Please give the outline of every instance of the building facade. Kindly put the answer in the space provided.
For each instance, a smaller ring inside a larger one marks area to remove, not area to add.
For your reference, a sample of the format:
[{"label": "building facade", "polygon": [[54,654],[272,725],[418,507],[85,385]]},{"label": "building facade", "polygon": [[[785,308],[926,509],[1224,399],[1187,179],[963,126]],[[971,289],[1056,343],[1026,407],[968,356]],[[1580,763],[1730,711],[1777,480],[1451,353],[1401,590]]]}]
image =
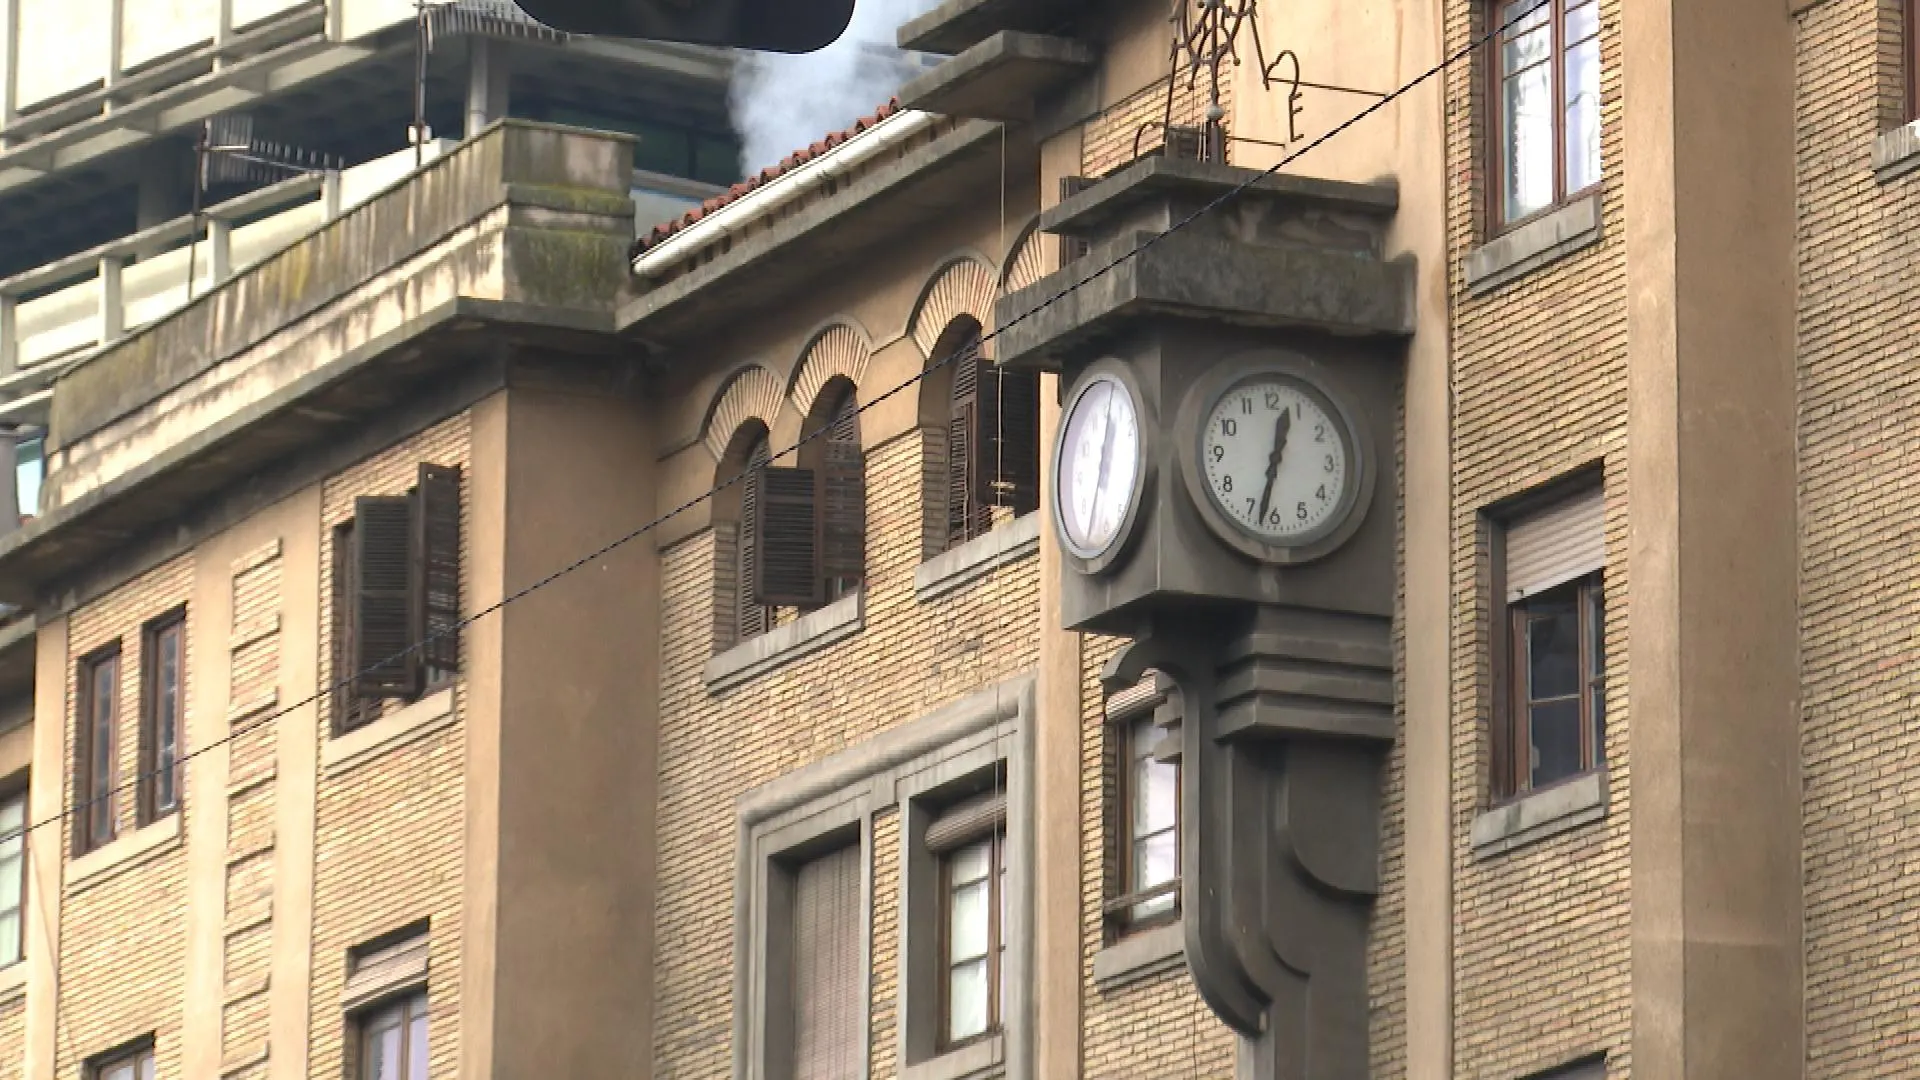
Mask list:
[{"label": "building facade", "polygon": [[[1905,708],[1910,621],[1903,450],[1920,409],[1908,371],[1920,27],[1900,0],[1798,0],[1763,11],[1718,0],[1253,5],[1214,72],[1177,49],[1165,2],[965,2],[903,25],[901,45],[948,57],[869,118],[722,192],[687,148],[675,198],[713,196],[677,218],[636,179],[659,133],[584,115],[493,109],[439,148],[136,316],[125,283],[184,235],[23,228],[0,291],[8,415],[47,462],[27,521],[1,541],[0,844],[0,1079],[593,1077],[928,1080],[969,1077],[1898,1077],[1913,1072]],[[1159,285],[1124,276],[1177,199],[1244,184],[1190,227],[1224,255],[1339,266],[1252,291],[1230,332],[1393,363],[1369,536],[1390,558],[1370,614],[1286,591],[1312,571],[1244,565],[1275,638],[1337,617],[1381,635],[1262,699],[1308,712],[1340,699],[1378,747],[1361,816],[1324,833],[1378,847],[1340,899],[1360,917],[1358,950],[1269,975],[1358,996],[1276,1058],[1223,1007],[1210,914],[1222,826],[1196,776],[1218,719],[1186,673],[1137,666],[1146,632],[1116,617],[1083,634],[1088,561],[1054,513],[1062,413],[1081,397],[1076,348],[1134,355],[1108,309],[1203,324],[1240,277],[1203,266]],[[56,20],[19,0],[6,19],[4,188],[84,203],[82,129],[169,94],[118,33],[99,72],[35,69]],[[516,44],[554,80],[626,76],[704,55],[577,40]],[[214,82],[299,103],[297,65],[252,85],[221,50],[256,17],[220,10],[203,51]],[[408,12],[362,17],[328,12],[313,55],[400,49]],[[55,341],[45,265],[87,265],[86,333]],[[1365,327],[1331,300],[1364,264],[1392,289]],[[489,44],[432,87],[487,106]]]}]

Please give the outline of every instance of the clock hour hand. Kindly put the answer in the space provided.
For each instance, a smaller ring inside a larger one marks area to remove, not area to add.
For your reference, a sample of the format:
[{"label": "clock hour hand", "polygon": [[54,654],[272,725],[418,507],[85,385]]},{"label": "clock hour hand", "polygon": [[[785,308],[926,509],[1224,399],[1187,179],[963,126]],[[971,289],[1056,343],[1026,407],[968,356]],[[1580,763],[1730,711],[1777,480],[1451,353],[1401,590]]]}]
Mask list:
[{"label": "clock hour hand", "polygon": [[1291,417],[1290,410],[1283,409],[1276,423],[1275,435],[1263,486],[1263,493],[1255,525],[1266,520],[1273,488],[1283,456],[1290,429]]}]

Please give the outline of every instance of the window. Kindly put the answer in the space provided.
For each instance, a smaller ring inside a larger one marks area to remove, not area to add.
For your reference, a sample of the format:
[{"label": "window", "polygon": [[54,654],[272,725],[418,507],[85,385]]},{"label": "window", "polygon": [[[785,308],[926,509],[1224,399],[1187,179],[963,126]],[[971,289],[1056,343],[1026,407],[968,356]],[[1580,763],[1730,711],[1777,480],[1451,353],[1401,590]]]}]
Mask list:
[{"label": "window", "polygon": [[860,441],[856,387],[847,379],[834,379],[824,388],[802,433],[807,440],[800,451],[801,464],[815,470],[818,476],[821,573],[823,600],[830,603],[857,590],[864,575],[865,509],[864,456]]},{"label": "window", "polygon": [[756,467],[747,474],[742,495],[742,580],[748,605],[811,610],[856,590],[865,574],[865,488],[864,457],[859,440],[857,404],[852,384],[843,378],[828,382],[802,429],[804,435],[826,431],[801,445],[796,467]]},{"label": "window", "polygon": [[383,700],[409,700],[450,680],[459,667],[459,642],[461,471],[456,467],[421,464],[416,487],[404,497],[358,497],[353,520],[335,530],[333,540],[333,679],[333,693],[336,733],[352,730],[380,717]]},{"label": "window", "polygon": [[91,1080],[155,1080],[155,1059],[152,1045],[145,1045],[137,1049],[119,1052],[99,1059],[87,1072]]},{"label": "window", "polygon": [[429,1055],[428,1029],[429,1013],[427,994],[421,992],[367,1011],[359,1020],[355,1080],[427,1080]]},{"label": "window", "polygon": [[735,435],[719,469],[718,483],[724,484],[713,501],[715,568],[714,643],[716,653],[766,632],[773,624],[773,611],[752,599],[751,586],[755,578],[759,488],[749,470],[759,471],[771,461],[771,452],[765,429],[757,420],[742,427]]},{"label": "window", "polygon": [[1120,870],[1122,891],[1108,910],[1123,928],[1134,928],[1165,920],[1178,914],[1179,856],[1179,764],[1160,760],[1156,754],[1163,732],[1151,712],[1115,726],[1123,747],[1125,768],[1119,786],[1127,849]]},{"label": "window", "polygon": [[1599,0],[1507,0],[1494,4],[1497,27],[1526,15],[1500,36],[1492,64],[1497,123],[1494,201],[1498,226],[1504,228],[1534,216],[1597,184],[1601,177]]},{"label": "window", "polygon": [[77,673],[77,721],[76,728],[73,831],[75,854],[83,854],[114,839],[116,818],[115,779],[116,775],[120,656],[117,643],[81,661]]},{"label": "window", "polygon": [[24,860],[27,795],[22,791],[0,801],[0,968],[10,966],[22,960],[24,937]]},{"label": "window", "polygon": [[15,447],[16,473],[16,494],[19,516],[24,521],[32,518],[37,514],[41,484],[44,474],[44,435],[18,441]]},{"label": "window", "polygon": [[792,875],[792,966],[793,1080],[858,1080],[867,1050],[860,997],[867,987],[861,960],[862,920],[860,846],[856,842],[802,863]]},{"label": "window", "polygon": [[928,827],[926,844],[940,859],[942,1021],[941,1048],[948,1050],[999,1030],[1003,1011],[1006,885],[1005,794],[992,793],[962,803]]},{"label": "window", "polygon": [[138,790],[141,824],[152,822],[178,809],[181,772],[179,764],[179,743],[183,717],[184,614],[176,613],[150,624],[145,633],[142,654],[142,708],[140,730],[140,772]]},{"label": "window", "polygon": [[1597,487],[1509,523],[1505,532],[1503,576],[1506,602],[1500,655],[1505,660],[1494,730],[1494,787],[1496,797],[1516,796],[1595,769],[1604,763],[1604,566],[1603,499]]},{"label": "window", "polygon": [[928,490],[929,503],[945,509],[944,534],[938,550],[950,549],[987,532],[995,525],[995,508],[1004,508],[1016,517],[1038,507],[1039,433],[1039,386],[1037,373],[1001,370],[981,354],[981,327],[969,317],[950,324],[936,346],[937,357],[956,357],[942,369],[949,389],[943,490]]}]

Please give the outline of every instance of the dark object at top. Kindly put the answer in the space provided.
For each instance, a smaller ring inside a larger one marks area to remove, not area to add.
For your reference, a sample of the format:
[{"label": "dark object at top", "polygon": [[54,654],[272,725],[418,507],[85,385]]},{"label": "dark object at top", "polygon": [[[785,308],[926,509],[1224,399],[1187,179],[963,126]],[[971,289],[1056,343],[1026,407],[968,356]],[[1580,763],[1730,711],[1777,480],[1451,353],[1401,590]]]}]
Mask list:
[{"label": "dark object at top", "polygon": [[789,53],[810,53],[831,44],[844,33],[850,22],[856,0],[522,0],[521,9],[547,25],[569,33],[654,40]]}]

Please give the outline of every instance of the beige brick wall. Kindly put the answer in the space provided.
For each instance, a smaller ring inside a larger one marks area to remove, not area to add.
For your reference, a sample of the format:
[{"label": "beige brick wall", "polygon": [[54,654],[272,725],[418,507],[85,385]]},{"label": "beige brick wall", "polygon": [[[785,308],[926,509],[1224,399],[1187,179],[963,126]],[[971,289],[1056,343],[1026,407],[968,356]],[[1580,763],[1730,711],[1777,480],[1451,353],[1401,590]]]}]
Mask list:
[{"label": "beige brick wall", "polygon": [[25,1050],[24,1042],[25,996],[19,995],[0,1006],[0,1080],[21,1080],[23,1073]]},{"label": "beige brick wall", "polygon": [[[58,999],[56,1022],[58,1076],[74,1077],[85,1059],[151,1033],[155,1037],[157,1065],[162,1075],[178,1075],[185,964],[184,937],[185,902],[184,849],[178,847],[78,885],[66,882],[61,914]],[[187,603],[195,565],[190,554],[158,566],[74,613],[69,622],[69,655],[76,660],[118,639],[121,646],[117,781],[129,789],[116,795],[116,816],[123,838],[135,830],[135,799],[131,784],[138,771],[138,726],[144,624]],[[66,758],[62,778],[40,778],[67,784],[63,805],[72,805],[76,665],[69,665],[66,689]],[[62,829],[61,842],[71,851],[71,819]],[[196,662],[188,636],[186,670]]]},{"label": "beige brick wall", "polygon": [[[1489,114],[1483,62],[1455,65],[1447,75],[1450,277],[1454,293],[1453,565],[1454,1057],[1459,1080],[1506,1079],[1598,1050],[1608,1051],[1611,1076],[1627,1076],[1630,1050],[1627,679],[1625,279],[1621,183],[1620,0],[1602,0],[1603,241],[1479,299],[1464,296],[1463,257],[1485,239],[1486,129]],[[1480,512],[1493,503],[1595,460],[1605,462],[1607,514],[1607,748],[1611,805],[1604,821],[1487,860],[1474,857],[1469,842],[1471,820],[1488,804],[1488,719],[1491,707],[1489,554],[1483,543]],[[1453,0],[1446,7],[1446,52],[1451,55],[1485,30],[1486,4]]]},{"label": "beige brick wall", "polygon": [[899,1016],[896,1008],[900,957],[901,817],[897,807],[876,815],[872,827],[872,955],[870,1013],[870,1077],[879,1078],[894,1076],[898,1065]]},{"label": "beige brick wall", "polygon": [[1920,750],[1910,706],[1915,634],[1920,633],[1920,587],[1913,527],[1920,434],[1911,420],[1920,404],[1914,343],[1920,331],[1914,284],[1920,276],[1920,175],[1879,183],[1869,168],[1873,139],[1898,118],[1901,88],[1899,0],[1827,0],[1799,17],[1797,131],[1798,145],[1801,604],[1807,1049],[1809,1078],[1907,1077],[1920,1073],[1920,1043],[1909,1037],[1920,1001],[1920,939],[1913,933],[1914,887],[1909,867],[1920,854],[1912,764]]},{"label": "beige brick wall", "polygon": [[[1037,566],[1030,558],[930,603],[916,602],[912,575],[921,558],[921,439],[912,432],[868,450],[868,574],[865,629],[858,635],[715,697],[703,682],[703,668],[711,653],[711,532],[704,531],[663,551],[663,701],[660,742],[655,1065],[658,1080],[727,1076],[730,1067],[735,800],[741,793],[1034,666],[1037,660]],[[877,908],[874,934],[876,1043],[871,1048],[876,1078],[894,1075],[891,995],[897,952],[897,916],[888,908]],[[898,824],[889,816],[877,822],[875,874],[882,883],[896,870]]]},{"label": "beige brick wall", "polygon": [[[1109,106],[1109,110],[1087,124],[1083,132],[1081,176],[1098,178],[1123,166],[1140,156],[1158,150],[1164,143],[1164,123],[1168,117],[1167,81],[1164,77],[1135,96]],[[1183,76],[1175,82],[1171,122],[1177,125],[1196,127],[1203,123],[1209,92],[1204,80],[1192,84]],[[1227,132],[1232,135],[1232,70],[1229,64],[1223,67],[1220,78],[1221,102],[1226,111]],[[1234,160],[1232,144],[1228,144],[1228,161]]]},{"label": "beige brick wall", "polygon": [[[339,1007],[349,949],[421,918],[431,918],[430,1037],[433,1075],[451,1078],[458,1069],[464,833],[465,683],[455,680],[456,722],[443,730],[396,748],[341,775],[323,776],[318,789],[314,904],[310,1075],[317,1080],[334,1080],[346,1074],[343,1058],[346,1024]],[[464,412],[338,474],[325,483],[322,509],[320,666],[323,686],[331,684],[332,556],[332,529],[351,518],[357,495],[401,495],[414,485],[419,463],[469,467],[470,417]],[[471,594],[471,497],[463,513],[463,593]],[[322,707],[316,738],[330,738],[331,709]]]}]

